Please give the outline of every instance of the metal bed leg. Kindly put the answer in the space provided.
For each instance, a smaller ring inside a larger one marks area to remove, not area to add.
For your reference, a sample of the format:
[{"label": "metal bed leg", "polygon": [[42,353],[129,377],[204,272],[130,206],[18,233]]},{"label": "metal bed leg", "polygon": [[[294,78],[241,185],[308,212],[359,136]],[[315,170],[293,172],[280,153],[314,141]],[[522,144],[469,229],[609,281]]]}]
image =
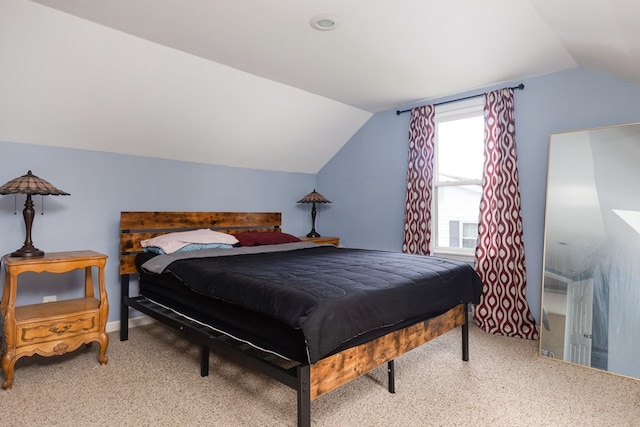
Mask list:
[{"label": "metal bed leg", "polygon": [[201,373],[200,373],[202,377],[208,376],[209,374],[209,347],[205,345],[202,345],[201,348],[200,355]]},{"label": "metal bed leg", "polygon": [[391,393],[395,393],[395,365],[394,360],[390,360],[387,365],[388,375],[388,391]]},{"label": "metal bed leg", "polygon": [[469,317],[468,312],[469,308],[469,304],[465,304],[464,311],[464,323],[462,326],[462,361],[469,361]]},{"label": "metal bed leg", "polygon": [[297,366],[297,377],[298,381],[297,390],[297,409],[298,427],[310,427],[311,423],[311,414],[310,375],[310,365],[306,364]]},{"label": "metal bed leg", "polygon": [[120,341],[128,341],[128,328],[129,308],[127,304],[126,304],[129,297],[129,276],[130,275],[126,274],[121,276],[121,298],[120,311]]}]

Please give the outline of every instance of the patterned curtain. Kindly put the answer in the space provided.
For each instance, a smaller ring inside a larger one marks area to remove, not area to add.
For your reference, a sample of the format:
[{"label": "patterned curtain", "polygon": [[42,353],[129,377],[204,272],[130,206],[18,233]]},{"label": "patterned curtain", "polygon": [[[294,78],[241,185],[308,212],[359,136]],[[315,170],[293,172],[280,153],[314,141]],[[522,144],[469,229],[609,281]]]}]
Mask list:
[{"label": "patterned curtain", "polygon": [[474,318],[479,326],[488,333],[532,339],[537,339],[538,332],[525,297],[525,266],[515,135],[514,104],[513,90],[508,88],[485,94],[484,116],[485,120],[485,157],[476,254],[476,270],[480,276],[484,285],[480,303],[474,309]]},{"label": "patterned curtain", "polygon": [[434,144],[434,106],[429,105],[414,108],[411,112],[409,132],[409,152],[406,195],[403,246],[403,252],[407,253],[427,255],[430,251],[431,229],[431,211]]}]

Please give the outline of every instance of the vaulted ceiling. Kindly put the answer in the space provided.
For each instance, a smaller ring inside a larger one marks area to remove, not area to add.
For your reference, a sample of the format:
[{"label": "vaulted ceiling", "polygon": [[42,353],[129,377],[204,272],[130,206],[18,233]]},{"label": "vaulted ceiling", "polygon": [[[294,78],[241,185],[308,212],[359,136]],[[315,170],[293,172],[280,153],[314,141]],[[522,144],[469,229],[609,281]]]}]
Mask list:
[{"label": "vaulted ceiling", "polygon": [[[0,0],[0,66],[4,75],[0,83],[0,140],[63,146],[197,162],[273,170],[316,173],[373,114],[415,102],[580,66],[640,84],[640,27],[634,21],[640,14],[640,2],[633,0],[482,0],[399,0],[395,1],[341,0]],[[338,24],[330,31],[313,30],[309,21],[321,14]]]}]

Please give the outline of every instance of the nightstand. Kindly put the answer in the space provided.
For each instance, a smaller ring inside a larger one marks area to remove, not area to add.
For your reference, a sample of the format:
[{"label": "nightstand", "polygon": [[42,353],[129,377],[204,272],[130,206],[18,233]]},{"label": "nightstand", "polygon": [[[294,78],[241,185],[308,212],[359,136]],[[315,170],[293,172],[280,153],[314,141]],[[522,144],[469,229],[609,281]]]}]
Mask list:
[{"label": "nightstand", "polygon": [[339,242],[340,238],[338,237],[307,237],[297,236],[303,241],[311,241],[320,244],[333,244],[337,246],[339,245]]},{"label": "nightstand", "polygon": [[[3,317],[6,349],[0,360],[0,365],[5,375],[5,380],[2,385],[2,389],[10,389],[13,383],[15,363],[19,358],[36,354],[44,356],[60,355],[75,350],[83,344],[88,344],[94,341],[99,343],[98,361],[102,366],[108,362],[106,351],[109,340],[106,330],[108,311],[108,301],[104,283],[104,272],[107,256],[90,250],[79,251],[46,253],[43,257],[12,257],[7,255],[2,258],[5,270],[4,289],[0,306],[0,310]],[[85,269],[85,296],[80,298],[20,306],[15,306],[19,274],[27,272],[65,273],[77,269]],[[92,268],[97,268],[99,300],[94,296]]]}]

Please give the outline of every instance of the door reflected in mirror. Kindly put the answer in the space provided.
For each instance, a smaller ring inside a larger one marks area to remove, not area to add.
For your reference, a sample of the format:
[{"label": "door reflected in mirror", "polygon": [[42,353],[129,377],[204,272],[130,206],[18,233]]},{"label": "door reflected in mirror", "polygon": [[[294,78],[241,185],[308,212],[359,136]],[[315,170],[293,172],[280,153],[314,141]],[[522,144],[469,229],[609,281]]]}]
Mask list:
[{"label": "door reflected in mirror", "polygon": [[540,350],[541,355],[640,379],[640,124],[625,125],[554,134],[550,136],[547,183]]}]

